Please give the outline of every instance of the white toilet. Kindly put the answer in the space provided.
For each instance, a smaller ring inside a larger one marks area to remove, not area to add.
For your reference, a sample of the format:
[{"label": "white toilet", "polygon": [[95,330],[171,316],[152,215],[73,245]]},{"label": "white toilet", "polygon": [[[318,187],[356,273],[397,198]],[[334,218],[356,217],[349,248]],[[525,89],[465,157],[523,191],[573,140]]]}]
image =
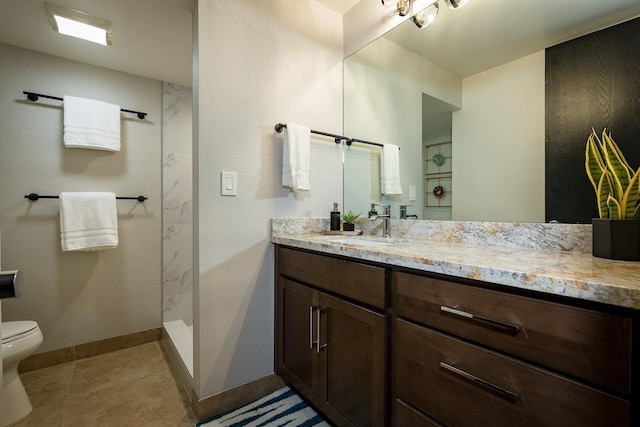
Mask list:
[{"label": "white toilet", "polygon": [[33,409],[17,371],[19,362],[32,354],[39,348],[43,341],[43,335],[36,321],[10,321],[2,323],[2,352],[3,374],[3,388],[0,394],[0,398],[3,403],[3,409],[0,415],[0,427],[8,426],[26,417]]}]

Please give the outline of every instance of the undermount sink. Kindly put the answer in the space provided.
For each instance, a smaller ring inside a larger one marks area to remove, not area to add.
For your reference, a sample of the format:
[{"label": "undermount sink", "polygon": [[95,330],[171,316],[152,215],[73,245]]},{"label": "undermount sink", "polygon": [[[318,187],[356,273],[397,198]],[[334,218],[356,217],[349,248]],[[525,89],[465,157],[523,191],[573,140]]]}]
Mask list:
[{"label": "undermount sink", "polygon": [[387,241],[380,239],[381,240],[370,239],[362,237],[350,236],[352,237],[345,237],[331,238],[330,242],[334,243],[338,243],[354,245],[365,246],[378,246],[393,243],[392,241]]}]

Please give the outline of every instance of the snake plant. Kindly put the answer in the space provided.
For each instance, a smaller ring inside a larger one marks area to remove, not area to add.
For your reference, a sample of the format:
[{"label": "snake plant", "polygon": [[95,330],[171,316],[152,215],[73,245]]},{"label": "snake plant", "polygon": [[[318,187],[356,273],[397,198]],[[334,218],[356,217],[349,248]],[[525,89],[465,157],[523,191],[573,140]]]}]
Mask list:
[{"label": "snake plant", "polygon": [[343,214],[343,217],[342,217],[345,222],[349,224],[353,223],[361,214],[362,213],[357,213],[357,214],[352,211],[348,211],[350,212]]},{"label": "snake plant", "polygon": [[636,172],[629,166],[620,149],[606,129],[603,130],[601,140],[594,129],[587,140],[585,158],[585,165],[586,171],[596,193],[600,218],[607,219],[640,219],[640,210],[639,206],[640,196],[640,166]]}]

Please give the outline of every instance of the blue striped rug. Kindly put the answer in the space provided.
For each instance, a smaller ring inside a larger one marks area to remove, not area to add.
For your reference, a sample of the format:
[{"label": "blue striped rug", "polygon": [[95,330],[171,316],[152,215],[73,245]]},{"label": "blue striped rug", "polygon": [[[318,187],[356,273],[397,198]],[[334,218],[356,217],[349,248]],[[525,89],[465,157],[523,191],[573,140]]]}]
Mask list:
[{"label": "blue striped rug", "polygon": [[218,427],[277,427],[281,426],[292,427],[306,427],[317,426],[328,427],[330,426],[289,387],[284,387],[269,395],[245,406],[222,413],[203,421],[198,422],[195,426]]}]

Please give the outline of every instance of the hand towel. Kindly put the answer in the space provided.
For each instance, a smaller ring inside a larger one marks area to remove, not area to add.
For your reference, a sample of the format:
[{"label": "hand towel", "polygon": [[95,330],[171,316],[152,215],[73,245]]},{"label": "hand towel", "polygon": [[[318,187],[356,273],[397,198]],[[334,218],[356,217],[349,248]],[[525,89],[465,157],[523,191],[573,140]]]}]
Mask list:
[{"label": "hand towel", "polygon": [[283,187],[288,187],[295,191],[303,191],[310,190],[310,128],[292,123],[287,123],[287,127],[284,130],[283,161],[282,176],[282,183]]},{"label": "hand towel", "polygon": [[403,194],[400,182],[399,151],[399,147],[392,144],[384,144],[381,156],[381,193],[388,195],[399,195]]},{"label": "hand towel", "polygon": [[71,96],[63,96],[64,118],[64,143],[67,148],[81,148],[112,151],[120,151],[120,106],[99,101]]},{"label": "hand towel", "polygon": [[117,247],[118,243],[117,215],[116,198],[115,193],[89,192],[62,192],[60,196],[60,212],[61,246],[63,251],[77,251],[84,250],[93,251],[103,249],[109,249]]}]

